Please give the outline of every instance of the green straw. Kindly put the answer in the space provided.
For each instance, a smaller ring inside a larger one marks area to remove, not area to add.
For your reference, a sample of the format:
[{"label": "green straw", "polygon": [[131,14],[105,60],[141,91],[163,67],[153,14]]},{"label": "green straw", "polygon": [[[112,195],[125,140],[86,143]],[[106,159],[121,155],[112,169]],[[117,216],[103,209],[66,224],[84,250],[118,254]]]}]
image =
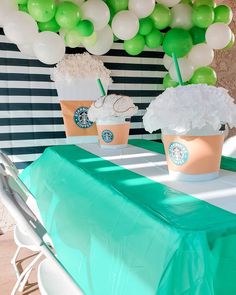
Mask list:
[{"label": "green straw", "polygon": [[179,83],[180,85],[184,85],[181,74],[177,58],[175,54],[176,53],[172,53],[172,57],[175,65],[176,71],[178,77]]},{"label": "green straw", "polygon": [[101,95],[104,96],[106,95],[106,93],[103,86],[101,81],[100,78],[98,79],[97,80],[101,93]]}]

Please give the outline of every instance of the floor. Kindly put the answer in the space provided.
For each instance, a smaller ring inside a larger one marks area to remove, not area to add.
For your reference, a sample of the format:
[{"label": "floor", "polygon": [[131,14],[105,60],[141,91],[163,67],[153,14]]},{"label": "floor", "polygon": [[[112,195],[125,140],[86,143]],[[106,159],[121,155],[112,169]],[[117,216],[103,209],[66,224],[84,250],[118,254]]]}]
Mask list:
[{"label": "floor", "polygon": [[[10,262],[16,249],[14,241],[12,232],[9,232],[3,235],[0,235],[0,295],[10,295],[13,287],[16,281],[15,273],[13,267]],[[26,295],[40,295],[37,284],[37,272],[35,268],[31,274],[29,280],[22,293],[18,292],[17,294]],[[32,252],[23,249],[20,254],[18,263],[19,267],[23,267],[29,263],[32,259]]]}]

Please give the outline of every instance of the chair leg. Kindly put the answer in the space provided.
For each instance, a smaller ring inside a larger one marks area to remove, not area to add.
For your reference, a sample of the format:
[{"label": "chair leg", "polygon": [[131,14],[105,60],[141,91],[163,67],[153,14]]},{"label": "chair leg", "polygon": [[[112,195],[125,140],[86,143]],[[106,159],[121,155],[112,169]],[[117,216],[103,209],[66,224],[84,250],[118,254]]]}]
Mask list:
[{"label": "chair leg", "polygon": [[20,283],[18,290],[19,292],[23,292],[25,286],[27,282],[33,268],[33,266],[25,275],[21,282]]},{"label": "chair leg", "polygon": [[[11,293],[11,295],[15,295],[18,289],[19,289],[19,285],[22,290],[24,288],[23,283],[24,281],[24,285],[25,285],[27,281],[23,280],[25,276],[27,276],[27,280],[32,269],[36,262],[40,259],[43,254],[43,253],[40,252],[35,258],[24,270],[20,275]],[[21,282],[23,284],[20,286]]]},{"label": "chair leg", "polygon": [[21,248],[22,247],[18,246],[16,251],[11,261],[12,266],[13,265],[16,275],[17,278],[19,278],[20,274],[19,270],[16,264],[17,258],[21,249]]}]

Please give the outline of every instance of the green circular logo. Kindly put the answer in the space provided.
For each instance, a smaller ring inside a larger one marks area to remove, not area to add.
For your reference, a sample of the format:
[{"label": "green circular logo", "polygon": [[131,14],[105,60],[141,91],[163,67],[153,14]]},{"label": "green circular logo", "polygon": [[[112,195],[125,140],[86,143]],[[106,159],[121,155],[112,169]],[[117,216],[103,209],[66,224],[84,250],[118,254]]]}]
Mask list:
[{"label": "green circular logo", "polygon": [[188,161],[189,153],[186,147],[182,144],[178,142],[172,142],[169,147],[168,151],[170,158],[175,165],[179,166],[183,165]]},{"label": "green circular logo", "polygon": [[109,130],[103,130],[102,133],[102,138],[104,142],[109,143],[113,141],[114,137],[113,132]]},{"label": "green circular logo", "polygon": [[94,124],[88,118],[88,107],[84,107],[84,106],[77,109],[74,114],[74,121],[79,128],[89,128]]}]

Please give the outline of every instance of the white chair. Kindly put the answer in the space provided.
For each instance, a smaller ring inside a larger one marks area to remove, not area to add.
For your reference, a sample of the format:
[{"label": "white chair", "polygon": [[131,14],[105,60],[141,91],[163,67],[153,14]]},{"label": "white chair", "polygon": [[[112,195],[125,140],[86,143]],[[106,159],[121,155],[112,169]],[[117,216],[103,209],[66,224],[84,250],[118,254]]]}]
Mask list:
[{"label": "white chair", "polygon": [[[44,239],[47,233],[42,225],[34,215],[32,211],[28,207],[24,201],[24,196],[20,195],[12,186],[12,176],[7,175],[1,168],[0,173],[0,199],[9,211],[18,221],[19,226],[21,227],[22,231],[27,233],[40,251],[40,255],[45,255],[46,259],[41,264],[38,273],[40,292],[44,295],[83,295],[81,290],[64,268],[52,251]],[[10,295],[14,295],[17,289],[14,289]]]},{"label": "white chair", "polygon": [[[13,289],[16,293],[17,288],[20,292],[22,292],[33,268],[36,263],[42,255],[39,248],[34,244],[34,242],[27,233],[22,232],[18,226],[16,225],[14,229],[14,240],[17,246],[17,248],[11,261],[12,266],[13,265],[17,279],[17,281]],[[4,152],[0,152],[0,157],[2,173],[4,172],[12,177],[12,183],[15,187],[15,190],[24,192],[24,201],[27,202],[30,198],[33,199],[32,195],[22,181],[18,178],[18,171],[16,167]],[[17,260],[19,256],[20,252],[23,247],[35,253],[36,255],[32,262],[21,272],[19,271]],[[16,224],[19,223],[15,218]]]},{"label": "white chair", "polygon": [[14,164],[6,154],[1,151],[0,152],[0,160],[3,166],[4,166],[4,170],[7,171],[5,172],[15,178],[18,177],[19,172],[15,165]]},{"label": "white chair", "polygon": [[77,288],[72,288],[70,282],[66,283],[65,278],[65,271],[55,263],[52,263],[52,259],[48,258],[47,258],[41,262],[38,268],[38,284],[41,295],[81,295],[83,294],[81,290],[76,287]]}]

